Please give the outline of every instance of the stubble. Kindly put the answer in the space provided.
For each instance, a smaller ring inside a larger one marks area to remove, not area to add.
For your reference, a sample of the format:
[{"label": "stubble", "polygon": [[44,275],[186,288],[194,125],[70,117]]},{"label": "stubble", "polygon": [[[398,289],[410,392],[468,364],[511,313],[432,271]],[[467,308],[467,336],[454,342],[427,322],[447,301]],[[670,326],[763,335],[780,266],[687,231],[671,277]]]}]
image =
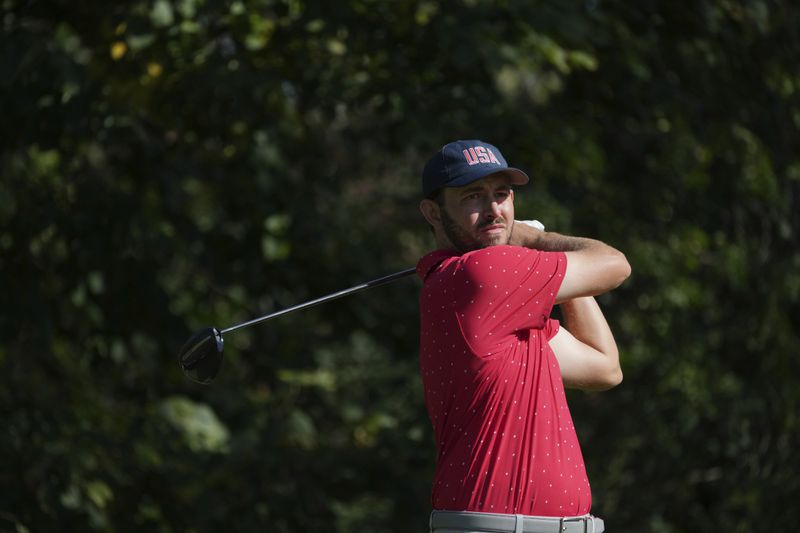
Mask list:
[{"label": "stubble", "polygon": [[[442,226],[445,234],[456,249],[462,253],[476,250],[492,246],[508,244],[509,236],[507,233],[489,238],[486,242],[483,242],[459,226],[449,215],[444,207],[440,210],[442,221]],[[477,226],[478,231],[484,227],[494,224],[505,224],[504,219],[489,220]]]}]

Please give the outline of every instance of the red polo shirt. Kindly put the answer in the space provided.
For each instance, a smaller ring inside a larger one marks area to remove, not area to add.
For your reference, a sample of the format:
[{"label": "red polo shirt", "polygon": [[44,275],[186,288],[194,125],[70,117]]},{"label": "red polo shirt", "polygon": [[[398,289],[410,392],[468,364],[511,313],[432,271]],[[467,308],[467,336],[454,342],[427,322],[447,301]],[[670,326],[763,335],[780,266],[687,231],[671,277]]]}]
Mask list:
[{"label": "red polo shirt", "polygon": [[420,366],[427,408],[436,435],[437,465],[432,494],[433,509],[553,516],[573,516],[590,512],[591,494],[580,448],[565,396],[559,365],[547,341],[557,333],[559,324],[549,316],[566,268],[566,255],[561,252],[544,252],[513,246],[494,246],[460,255],[453,251],[438,250],[421,258],[416,269],[424,283],[420,296],[421,329]]}]

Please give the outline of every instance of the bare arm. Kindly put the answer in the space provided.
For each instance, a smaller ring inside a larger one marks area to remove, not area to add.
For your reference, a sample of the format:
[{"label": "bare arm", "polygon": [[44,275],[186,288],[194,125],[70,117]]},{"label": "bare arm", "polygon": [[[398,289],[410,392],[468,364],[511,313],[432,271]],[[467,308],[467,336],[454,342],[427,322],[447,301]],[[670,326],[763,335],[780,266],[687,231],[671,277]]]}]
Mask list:
[{"label": "bare arm", "polygon": [[565,387],[586,390],[607,390],[619,384],[622,380],[622,374],[616,342],[601,310],[594,298],[586,297],[567,301],[561,304],[564,326],[549,342],[559,363]]},{"label": "bare arm", "polygon": [[567,256],[567,269],[556,299],[557,304],[574,298],[598,295],[609,291],[620,285],[631,273],[630,265],[622,252],[598,240],[563,235],[553,232],[544,232],[526,225],[514,223],[509,243],[543,251],[564,251]]}]

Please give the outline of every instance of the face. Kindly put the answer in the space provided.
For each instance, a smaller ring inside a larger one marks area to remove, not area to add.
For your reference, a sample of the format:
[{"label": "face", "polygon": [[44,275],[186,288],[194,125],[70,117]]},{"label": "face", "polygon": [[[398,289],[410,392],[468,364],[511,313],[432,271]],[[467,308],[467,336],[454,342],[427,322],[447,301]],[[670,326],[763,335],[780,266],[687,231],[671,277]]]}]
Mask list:
[{"label": "face", "polygon": [[510,179],[503,174],[494,174],[460,188],[448,188],[444,190],[444,204],[439,210],[441,221],[441,229],[452,245],[462,253],[490,246],[507,244],[510,238],[514,217],[513,192],[510,185]]}]

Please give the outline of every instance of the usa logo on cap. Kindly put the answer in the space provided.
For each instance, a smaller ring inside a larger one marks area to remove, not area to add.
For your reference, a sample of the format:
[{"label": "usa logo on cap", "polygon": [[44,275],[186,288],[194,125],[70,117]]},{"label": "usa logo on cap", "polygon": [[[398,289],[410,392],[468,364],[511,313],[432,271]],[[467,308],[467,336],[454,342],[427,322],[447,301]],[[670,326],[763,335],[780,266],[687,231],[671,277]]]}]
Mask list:
[{"label": "usa logo on cap", "polygon": [[458,140],[445,145],[435,154],[431,157],[424,167],[422,175],[422,188],[424,196],[429,196],[435,191],[443,187],[461,187],[494,173],[503,172],[510,176],[513,184],[526,184],[530,179],[523,171],[509,166],[499,150],[494,146],[479,140]]}]

